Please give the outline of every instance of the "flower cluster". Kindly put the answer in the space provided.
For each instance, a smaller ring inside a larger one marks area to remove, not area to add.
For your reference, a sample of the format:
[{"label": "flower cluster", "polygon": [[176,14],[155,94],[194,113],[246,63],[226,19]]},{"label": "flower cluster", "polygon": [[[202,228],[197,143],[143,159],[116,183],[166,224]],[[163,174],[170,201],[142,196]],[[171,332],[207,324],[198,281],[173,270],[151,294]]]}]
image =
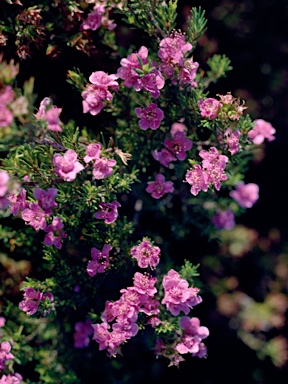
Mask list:
[{"label": "flower cluster", "polygon": [[59,108],[54,105],[51,106],[51,102],[50,98],[46,97],[41,101],[38,111],[35,115],[36,120],[42,120],[46,121],[47,125],[47,129],[53,131],[58,132],[62,132],[62,127],[61,129],[60,123],[59,116],[63,108]]},{"label": "flower cluster", "polygon": [[10,178],[9,173],[5,171],[1,170],[0,171],[0,209],[2,209],[6,208],[9,204],[9,202],[6,196],[8,189],[8,185]]},{"label": "flower cluster", "polygon": [[96,180],[102,179],[110,176],[113,171],[113,168],[116,164],[116,160],[112,159],[109,159],[105,157],[101,157],[101,151],[102,147],[100,144],[96,143],[97,144],[89,144],[86,148],[86,155],[84,158],[85,163],[88,163],[93,160],[94,161],[93,166],[93,172],[92,170],[93,175]]},{"label": "flower cluster", "polygon": [[238,121],[243,112],[247,108],[244,105],[244,101],[241,105],[239,100],[235,98],[229,93],[225,95],[218,95],[220,100],[213,98],[208,98],[199,100],[198,105],[200,112],[202,118],[208,118],[210,121],[218,117],[224,119],[228,119],[234,121]]},{"label": "flower cluster", "polygon": [[194,165],[192,169],[188,170],[185,177],[186,181],[191,185],[191,194],[196,195],[202,190],[206,192],[210,185],[214,185],[215,189],[219,190],[221,186],[221,181],[227,180],[227,176],[224,172],[226,165],[228,161],[228,156],[220,155],[215,147],[211,147],[209,151],[203,150],[199,151],[199,155],[202,159],[202,167],[198,164]]},{"label": "flower cluster", "polygon": [[82,104],[84,113],[89,113],[94,116],[100,113],[100,112],[104,107],[103,101],[106,100],[112,102],[113,96],[110,90],[114,91],[118,91],[118,82],[116,81],[118,77],[114,74],[109,75],[102,71],[96,71],[91,74],[89,78],[90,84],[87,85],[85,89],[82,93],[83,100]]},{"label": "flower cluster", "polygon": [[[114,356],[120,352],[120,348],[123,343],[138,333],[138,326],[136,322],[138,318],[138,314],[142,312],[150,318],[151,324],[158,324],[157,317],[159,313],[159,302],[153,298],[157,290],[154,286],[157,280],[148,274],[143,274],[136,272],[134,276],[134,285],[120,291],[122,295],[119,300],[112,302],[107,301],[103,312],[101,318],[103,322],[100,324],[92,324],[94,331],[93,339],[99,343],[99,350],[107,349],[109,355]],[[108,324],[114,322],[111,326]]]}]

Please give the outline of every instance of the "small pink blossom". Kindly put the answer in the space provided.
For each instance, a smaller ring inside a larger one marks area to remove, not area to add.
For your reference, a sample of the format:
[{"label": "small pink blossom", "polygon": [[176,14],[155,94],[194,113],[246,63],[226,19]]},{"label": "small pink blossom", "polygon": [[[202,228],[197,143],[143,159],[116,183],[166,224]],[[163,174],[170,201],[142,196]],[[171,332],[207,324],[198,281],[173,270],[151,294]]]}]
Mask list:
[{"label": "small pink blossom", "polygon": [[51,213],[51,208],[55,208],[59,205],[55,202],[55,198],[58,192],[59,191],[55,188],[50,188],[46,191],[40,188],[35,188],[33,192],[33,193],[35,197],[38,201],[38,205],[42,208],[46,214],[50,215],[52,212]]},{"label": "small pink blossom", "polygon": [[19,304],[19,307],[22,311],[27,312],[28,315],[32,315],[36,313],[41,300],[43,295],[40,291],[36,290],[33,288],[24,288],[24,292],[23,299]]},{"label": "small pink blossom", "polygon": [[13,101],[14,97],[14,93],[13,88],[9,85],[5,87],[3,91],[3,88],[0,93],[0,104],[4,104],[5,105],[9,104]]},{"label": "small pink blossom", "polygon": [[22,218],[25,222],[26,225],[30,225],[37,231],[40,229],[44,230],[46,228],[47,224],[45,218],[46,214],[45,213],[39,205],[35,203],[30,203],[28,208],[24,209],[22,213]]},{"label": "small pink blossom", "polygon": [[5,362],[9,360],[13,360],[14,358],[14,356],[11,352],[10,354],[11,348],[10,342],[4,341],[0,344],[0,370],[6,369],[5,368]]},{"label": "small pink blossom", "polygon": [[45,245],[50,246],[54,245],[57,249],[61,249],[62,247],[62,239],[66,238],[67,234],[62,231],[62,229],[64,226],[62,222],[62,218],[57,216],[55,218],[54,216],[52,223],[45,228],[45,232],[47,232],[47,233],[43,241]]},{"label": "small pink blossom", "polygon": [[102,16],[105,12],[105,7],[101,5],[96,5],[93,9],[93,11],[88,14],[87,18],[82,24],[83,31],[84,30],[88,30],[90,29],[94,31],[98,29],[101,25],[102,20]]},{"label": "small pink blossom", "polygon": [[230,192],[230,195],[241,207],[246,208],[251,208],[257,201],[259,197],[259,187],[257,184],[253,183],[244,184],[244,182],[239,182],[236,186],[236,190]]},{"label": "small pink blossom", "polygon": [[3,374],[3,375],[0,379],[0,384],[21,384],[22,380],[23,382],[23,377],[18,373],[12,373],[14,374],[9,374],[7,375]]},{"label": "small pink blossom", "polygon": [[53,159],[53,164],[56,166],[55,171],[58,176],[62,178],[66,181],[73,181],[76,177],[77,173],[78,173],[84,169],[84,167],[81,163],[77,161],[77,154],[74,150],[70,149],[68,150],[67,150],[63,156],[60,154],[54,154]]},{"label": "small pink blossom", "polygon": [[109,88],[114,91],[117,91],[119,86],[118,81],[117,83],[118,76],[114,74],[109,75],[106,73],[102,71],[96,71],[91,74],[89,78],[89,81],[100,89],[104,89],[107,93],[106,97],[108,100],[112,100],[112,95],[108,90]]},{"label": "small pink blossom", "polygon": [[176,122],[172,124],[170,132],[171,136],[174,137],[174,136],[177,132],[181,132],[185,133],[187,129],[185,125],[181,121],[184,121],[184,119],[180,119],[180,121],[181,122]]},{"label": "small pink blossom", "polygon": [[96,212],[93,216],[97,219],[103,219],[105,223],[106,224],[110,224],[116,221],[116,220],[118,216],[118,210],[117,210],[120,205],[121,204],[116,201],[114,201],[110,203],[101,202],[100,204],[101,210]]},{"label": "small pink blossom", "polygon": [[157,281],[157,278],[150,275],[146,273],[144,274],[137,272],[135,272],[133,280],[134,280],[134,284],[133,284],[136,291],[141,294],[146,294],[149,296],[153,297],[157,291],[157,290],[154,286]]},{"label": "small pink blossom", "polygon": [[10,177],[8,172],[0,170],[0,197],[6,196],[5,195],[8,190],[8,185]]},{"label": "small pink blossom", "polygon": [[156,181],[154,182],[150,182],[146,190],[149,194],[150,193],[153,198],[158,199],[165,195],[164,194],[168,193],[172,193],[174,190],[173,182],[169,181],[165,182],[165,177],[161,174],[157,174],[156,177]]},{"label": "small pink blossom", "polygon": [[57,108],[56,106],[52,106],[52,108],[47,111],[46,112],[45,117],[47,124],[47,129],[53,131],[57,132],[61,132],[62,130],[61,126],[58,124],[60,123],[59,116],[62,110],[62,108]]},{"label": "small pink blossom", "polygon": [[86,163],[90,162],[92,160],[96,160],[100,158],[102,146],[100,144],[96,143],[94,144],[89,144],[86,148],[86,155],[83,160],[84,160],[85,164]]},{"label": "small pink blossom", "polygon": [[0,328],[4,327],[5,325],[6,319],[4,317],[0,316]]},{"label": "small pink blossom", "polygon": [[110,252],[112,248],[109,244],[105,244],[103,247],[102,251],[98,250],[99,249],[93,248],[91,250],[91,255],[92,259],[88,263],[87,270],[88,274],[92,277],[96,275],[98,273],[105,273],[106,269],[109,265],[109,252]]},{"label": "small pink blossom", "polygon": [[37,120],[45,119],[45,115],[47,107],[49,106],[51,102],[50,98],[46,97],[40,102],[40,105],[38,110],[36,114],[34,115]]},{"label": "small pink blossom", "polygon": [[183,132],[177,131],[174,135],[172,140],[170,139],[165,139],[164,144],[172,153],[174,153],[179,160],[184,160],[186,157],[186,152],[190,150],[191,149],[193,144],[191,140],[187,138],[186,139],[186,134]]},{"label": "small pink blossom", "polygon": [[158,105],[154,103],[150,103],[147,108],[135,108],[135,112],[138,118],[140,118],[139,122],[138,123],[141,129],[145,130],[149,128],[154,129],[152,130],[158,129],[164,117],[164,113],[161,109],[156,106]]},{"label": "small pink blossom", "polygon": [[0,104],[0,127],[6,127],[10,125],[13,121],[13,115],[10,109],[7,108],[4,104]]},{"label": "small pink blossom", "polygon": [[156,246],[152,246],[149,240],[143,240],[138,246],[134,246],[129,253],[133,256],[132,257],[136,259],[139,267],[142,268],[148,268],[148,265],[151,269],[155,269],[158,264],[160,260],[159,256],[160,254],[160,248]]},{"label": "small pink blossom", "polygon": [[202,169],[201,165],[198,164],[194,165],[192,169],[188,170],[185,176],[186,181],[191,185],[191,192],[195,197],[202,189],[205,193],[206,192],[208,191],[209,183],[209,177],[207,173]]},{"label": "small pink blossom", "polygon": [[232,210],[219,210],[215,213],[217,214],[212,218],[212,222],[214,225],[216,229],[223,230],[221,229],[227,230],[232,229],[235,225],[235,216]]},{"label": "small pink blossom", "polygon": [[167,167],[169,166],[170,162],[178,160],[166,149],[164,148],[159,152],[156,150],[153,151],[153,158],[158,161],[164,166]]},{"label": "small pink blossom", "polygon": [[139,76],[135,69],[137,69],[141,70],[141,66],[139,60],[138,61],[139,58],[144,65],[148,63],[148,50],[145,46],[141,46],[141,47],[137,53],[133,53],[131,54],[126,58],[121,59],[120,63],[121,67],[117,70],[117,74],[120,78],[124,80],[124,86],[130,88],[135,85],[139,80]]},{"label": "small pink blossom", "polygon": [[102,158],[96,159],[94,164],[93,166],[93,170],[92,172],[95,179],[97,180],[109,177],[112,173],[113,172],[113,168],[116,164],[116,160],[112,159],[108,159],[104,157]]},{"label": "small pink blossom", "polygon": [[19,211],[22,211],[30,206],[27,200],[26,199],[26,190],[24,189],[22,189],[18,195],[16,195],[11,193],[7,195],[7,199],[8,199],[12,215],[15,216],[17,216]]},{"label": "small pink blossom", "polygon": [[192,353],[193,356],[197,356],[200,350],[202,350],[200,356],[197,357],[203,357],[202,354],[203,354],[202,340],[209,336],[209,332],[208,327],[200,326],[200,322],[198,318],[194,317],[190,319],[188,316],[183,316],[180,320],[180,327],[184,330],[183,334],[181,338],[181,342],[176,345],[176,350],[181,354]]},{"label": "small pink blossom", "polygon": [[211,120],[217,118],[219,113],[219,109],[222,105],[217,99],[211,98],[206,98],[208,99],[200,100],[198,103],[198,105],[200,109],[201,116],[204,118],[208,118]]},{"label": "small pink blossom", "polygon": [[225,131],[224,136],[226,139],[228,149],[232,155],[236,154],[239,150],[239,139],[241,135],[240,131],[239,130],[233,131],[229,128]]},{"label": "small pink blossom", "polygon": [[265,138],[266,139],[270,142],[274,140],[276,136],[272,136],[274,135],[276,131],[274,127],[268,122],[262,119],[256,119],[255,122],[254,128],[248,132],[248,136],[251,140],[252,138],[253,143],[258,145],[264,142]]},{"label": "small pink blossom", "polygon": [[194,81],[196,76],[197,71],[199,67],[199,63],[198,62],[194,62],[192,58],[191,59],[185,60],[178,76],[178,78],[179,84],[183,84],[192,87],[197,87],[197,82]]}]

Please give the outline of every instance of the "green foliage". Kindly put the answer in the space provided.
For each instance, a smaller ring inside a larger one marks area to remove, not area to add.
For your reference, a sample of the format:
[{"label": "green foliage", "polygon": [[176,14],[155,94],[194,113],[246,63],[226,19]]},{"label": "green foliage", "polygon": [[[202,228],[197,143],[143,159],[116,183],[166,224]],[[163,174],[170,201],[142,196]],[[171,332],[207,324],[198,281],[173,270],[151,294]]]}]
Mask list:
[{"label": "green foliage", "polygon": [[193,45],[193,49],[195,49],[197,42],[200,38],[205,33],[207,29],[206,24],[207,26],[207,20],[205,17],[205,11],[201,7],[197,8],[196,7],[192,7],[191,11],[191,15],[188,20],[187,35],[188,41]]}]

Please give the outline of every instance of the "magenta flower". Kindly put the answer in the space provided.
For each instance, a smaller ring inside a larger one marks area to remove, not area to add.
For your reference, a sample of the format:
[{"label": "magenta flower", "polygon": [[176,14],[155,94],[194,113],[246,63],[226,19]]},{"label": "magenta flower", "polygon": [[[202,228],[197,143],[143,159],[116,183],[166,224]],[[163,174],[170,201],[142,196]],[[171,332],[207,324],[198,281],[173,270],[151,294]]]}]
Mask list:
[{"label": "magenta flower", "polygon": [[95,213],[94,216],[97,219],[103,219],[105,223],[106,224],[110,224],[116,221],[116,220],[118,216],[118,210],[117,210],[120,205],[121,204],[116,201],[114,201],[110,203],[101,202],[100,204],[101,210]]},{"label": "magenta flower", "polygon": [[4,373],[0,380],[0,384],[21,384],[22,380],[23,382],[23,377],[18,373],[14,373],[12,374],[5,375]]},{"label": "magenta flower", "polygon": [[60,154],[54,154],[53,159],[53,164],[56,166],[55,171],[58,176],[62,178],[66,181],[73,181],[76,177],[77,173],[78,173],[84,169],[84,167],[81,163],[77,161],[77,154],[74,150],[70,149],[68,150],[67,150],[63,156]]},{"label": "magenta flower", "polygon": [[0,197],[6,196],[5,195],[8,190],[8,185],[10,177],[8,172],[0,170]]},{"label": "magenta flower", "polygon": [[162,282],[165,294],[161,304],[166,304],[167,308],[174,316],[178,316],[181,311],[182,311],[187,315],[192,307],[202,302],[202,298],[197,295],[200,289],[194,288],[189,288],[188,282],[180,277],[180,276],[175,270],[171,269],[164,277]]},{"label": "magenta flower", "polygon": [[232,210],[219,210],[215,213],[217,214],[212,218],[212,223],[214,224],[215,228],[220,230],[222,229],[227,230],[232,229],[235,225],[235,216]]},{"label": "magenta flower", "polygon": [[98,273],[104,273],[109,265],[109,253],[112,248],[109,244],[105,244],[103,247],[102,251],[98,250],[99,249],[93,248],[91,250],[91,255],[92,259],[88,263],[87,270],[88,274],[92,277],[96,275]]},{"label": "magenta flower", "polygon": [[159,152],[156,150],[153,151],[153,158],[158,161],[164,166],[167,167],[169,166],[170,162],[178,160],[166,149],[164,148]]},{"label": "magenta flower", "polygon": [[186,157],[186,152],[191,149],[193,144],[191,140],[186,138],[186,134],[183,132],[177,131],[174,135],[172,140],[170,139],[165,139],[164,144],[172,153],[174,153],[179,160],[184,160]]},{"label": "magenta flower", "polygon": [[91,160],[95,160],[99,159],[101,154],[101,150],[102,148],[100,144],[96,143],[94,144],[89,144],[86,148],[86,155],[83,160],[84,160],[85,164],[86,163],[90,162]]},{"label": "magenta flower", "polygon": [[67,237],[66,233],[62,232],[62,229],[64,226],[62,222],[62,218],[57,216],[53,219],[52,223],[45,228],[45,232],[47,232],[47,233],[43,241],[45,245],[50,246],[54,245],[57,249],[61,249],[62,247],[62,239]]},{"label": "magenta flower", "polygon": [[28,201],[26,201],[26,190],[24,189],[22,189],[18,195],[12,194],[12,193],[7,195],[7,198],[9,202],[11,212],[13,216],[17,216],[20,209],[21,212],[22,211],[30,206],[29,205]]},{"label": "magenta flower", "polygon": [[55,198],[58,192],[59,191],[55,188],[50,188],[46,191],[40,188],[35,188],[33,192],[33,193],[35,197],[38,201],[38,205],[42,208],[46,214],[50,215],[52,212],[51,213],[51,208],[55,208],[59,205],[55,202]]},{"label": "magenta flower", "polygon": [[102,16],[105,12],[105,7],[101,5],[96,5],[93,9],[93,11],[88,14],[87,18],[82,24],[82,29],[84,30],[88,30],[90,29],[94,31],[98,29],[101,25],[102,20]]},{"label": "magenta flower", "polygon": [[180,327],[184,330],[183,334],[181,338],[181,342],[176,345],[176,350],[181,354],[192,353],[193,356],[203,357],[203,347],[206,348],[201,341],[209,336],[209,332],[208,327],[200,326],[200,322],[198,318],[194,317],[190,319],[188,316],[183,316],[180,320]]},{"label": "magenta flower", "polygon": [[208,191],[209,183],[209,177],[208,175],[202,168],[199,164],[195,164],[192,169],[188,170],[185,176],[186,181],[191,185],[190,193],[191,192],[195,197],[202,189],[205,193],[206,192]]},{"label": "magenta flower", "polygon": [[45,218],[46,214],[45,213],[37,203],[30,203],[28,208],[24,209],[22,213],[22,218],[25,222],[26,225],[30,225],[37,231],[40,229],[44,230],[46,228],[47,224]]},{"label": "magenta flower", "polygon": [[118,76],[114,74],[109,75],[106,73],[102,71],[96,71],[91,74],[89,78],[89,81],[100,89],[102,89],[106,91],[108,95],[109,96],[105,95],[108,100],[112,100],[112,94],[108,91],[108,87],[109,88],[114,91],[117,91],[119,86],[118,81],[117,83]]},{"label": "magenta flower", "polygon": [[[176,122],[172,124],[170,132],[171,136],[174,137],[174,136],[177,132],[181,132],[185,133],[185,132],[187,129],[185,125],[181,122]],[[180,121],[184,121],[184,119],[180,119]]]},{"label": "magenta flower", "polygon": [[141,109],[143,108],[135,108],[135,112],[138,118],[140,118],[139,122],[138,123],[141,129],[145,130],[149,128],[154,129],[152,130],[158,129],[164,117],[164,113],[161,109],[157,107],[157,104],[153,103],[151,103],[148,107]]},{"label": "magenta flower", "polygon": [[[41,301],[45,301],[48,300],[52,302],[54,298],[51,292],[41,293],[40,291],[36,290],[33,288],[24,288],[24,292],[23,299],[19,304],[19,308],[23,311],[27,313],[28,315],[32,315],[36,313],[40,304]],[[50,313],[51,309],[46,310],[46,308],[43,312],[43,316]]]},{"label": "magenta flower", "polygon": [[0,344],[0,370],[6,369],[5,368],[5,362],[9,360],[13,360],[14,358],[14,356],[11,352],[10,354],[11,348],[10,342],[4,341]]},{"label": "magenta flower", "polygon": [[148,268],[148,265],[151,269],[155,269],[158,264],[160,260],[159,256],[160,254],[160,248],[156,246],[152,246],[149,240],[143,240],[138,246],[134,246],[130,251],[131,257],[136,259],[139,267],[142,268]]},{"label": "magenta flower", "polygon": [[96,160],[93,166],[93,170],[92,172],[95,179],[97,180],[109,177],[112,173],[113,172],[113,168],[116,164],[116,160],[110,159],[104,157],[102,158],[96,159]]},{"label": "magenta flower", "polygon": [[276,131],[274,127],[268,122],[262,119],[256,119],[255,122],[254,128],[248,132],[248,137],[252,139],[253,143],[258,145],[264,142],[265,138],[266,139],[270,142],[274,140],[276,138],[272,135],[274,135]]},{"label": "magenta flower", "polygon": [[24,288],[24,292],[23,299],[19,304],[19,308],[23,311],[27,313],[28,315],[32,315],[36,313],[41,300],[43,295],[40,291],[36,290],[33,288]]},{"label": "magenta flower", "polygon": [[14,93],[13,88],[9,85],[4,88],[4,90],[2,89],[0,93],[0,104],[4,104],[5,105],[9,104],[13,101],[14,97]]},{"label": "magenta flower", "polygon": [[232,155],[233,155],[239,151],[239,139],[241,135],[241,134],[239,130],[233,131],[230,128],[225,131],[224,136],[226,138],[228,149]]},{"label": "magenta flower", "polygon": [[165,177],[161,174],[157,174],[156,177],[156,181],[154,182],[150,182],[146,190],[149,194],[150,193],[153,198],[158,199],[165,195],[163,194],[169,193],[174,191],[174,189],[173,182],[169,181],[165,182]]},{"label": "magenta flower", "polygon": [[49,106],[51,102],[50,98],[46,97],[40,102],[40,104],[39,108],[36,114],[34,115],[37,120],[45,119],[45,115],[47,107],[48,106]]},{"label": "magenta flower", "polygon": [[157,290],[154,286],[157,281],[157,278],[150,275],[146,273],[144,274],[137,272],[135,272],[133,280],[134,280],[134,284],[133,284],[136,291],[141,294],[146,294],[149,296],[153,297],[157,291]]},{"label": "magenta flower", "polygon": [[219,101],[213,98],[206,98],[208,99],[200,100],[198,103],[198,105],[200,109],[201,116],[204,118],[208,118],[211,120],[217,118],[219,113],[219,109],[222,105]]},{"label": "magenta flower", "polygon": [[241,207],[246,208],[251,208],[257,201],[259,197],[259,186],[256,184],[252,183],[244,184],[244,182],[239,182],[236,186],[236,190],[230,192],[230,195]]},{"label": "magenta flower", "polygon": [[192,58],[191,59],[185,60],[178,76],[178,78],[179,84],[183,84],[192,87],[197,87],[197,82],[194,82],[199,65],[199,63],[198,62],[194,62]]}]

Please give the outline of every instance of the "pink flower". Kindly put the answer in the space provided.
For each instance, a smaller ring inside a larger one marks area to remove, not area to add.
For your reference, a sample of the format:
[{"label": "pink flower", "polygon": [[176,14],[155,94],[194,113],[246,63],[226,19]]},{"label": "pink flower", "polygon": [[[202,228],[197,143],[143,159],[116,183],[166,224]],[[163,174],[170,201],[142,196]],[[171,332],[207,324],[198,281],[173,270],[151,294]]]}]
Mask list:
[{"label": "pink flower", "polygon": [[184,160],[186,157],[186,152],[191,149],[193,144],[191,140],[186,138],[186,134],[183,132],[177,131],[174,135],[172,141],[171,139],[167,139],[164,141],[164,145],[173,153],[174,153],[179,160]]},{"label": "pink flower", "polygon": [[13,121],[13,115],[11,111],[3,104],[0,104],[0,127],[6,127],[10,125]]},{"label": "pink flower", "polygon": [[239,139],[241,135],[240,131],[238,130],[234,131],[234,132],[229,128],[225,131],[224,136],[226,138],[228,149],[232,155],[233,155],[239,151]]},{"label": "pink flower", "polygon": [[196,76],[197,70],[199,66],[199,62],[194,62],[192,58],[191,59],[185,60],[178,76],[178,78],[179,84],[183,84],[192,87],[197,87],[197,82],[194,81]]},{"label": "pink flower", "polygon": [[208,191],[209,183],[209,177],[208,175],[202,168],[199,164],[195,164],[193,168],[187,171],[185,178],[187,182],[191,185],[191,192],[195,197],[202,189],[205,193],[206,192]]},{"label": "pink flower", "polygon": [[112,248],[109,244],[105,244],[103,247],[102,251],[98,250],[99,249],[93,248],[91,250],[91,255],[92,259],[88,263],[87,270],[88,274],[92,277],[96,275],[98,273],[105,273],[106,269],[109,265],[109,253]]},{"label": "pink flower", "polygon": [[43,295],[40,291],[36,290],[33,288],[24,288],[24,292],[23,299],[19,304],[19,307],[22,311],[27,312],[28,315],[32,315],[36,313],[41,300]]},{"label": "pink flower", "polygon": [[116,201],[114,201],[110,203],[101,202],[100,204],[101,210],[95,213],[94,216],[97,219],[103,219],[105,223],[106,224],[110,224],[116,221],[116,220],[118,216],[118,212],[117,208],[121,205]]},{"label": "pink flower", "polygon": [[157,281],[157,278],[150,275],[146,273],[142,274],[138,272],[136,272],[133,279],[134,281],[134,287],[137,292],[141,294],[146,294],[149,296],[153,297],[157,291],[157,290],[154,286]]},{"label": "pink flower", "polygon": [[152,269],[155,269],[158,264],[160,260],[159,256],[160,252],[160,248],[156,246],[152,246],[149,240],[144,240],[137,246],[135,246],[131,249],[130,254],[131,254],[133,258],[137,259],[138,266],[141,268],[147,268],[148,266]]},{"label": "pink flower", "polygon": [[[41,301],[54,301],[54,298],[51,292],[41,293],[40,291],[36,290],[33,288],[24,288],[24,292],[23,299],[19,304],[19,307],[22,311],[27,312],[28,315],[32,315],[36,313],[40,304]],[[41,311],[44,316],[45,316],[50,313],[51,309],[51,308],[46,309],[46,308],[42,311]]]},{"label": "pink flower", "polygon": [[47,129],[53,131],[57,132],[61,132],[62,130],[61,126],[59,125],[60,119],[59,121],[59,116],[62,110],[62,108],[57,108],[56,106],[52,106],[52,108],[47,111],[45,115],[45,118],[47,122]]},{"label": "pink flower", "polygon": [[[198,318],[194,317],[190,319],[189,317],[185,316],[180,319],[180,325],[184,332],[181,338],[181,342],[176,345],[176,350],[181,354],[192,353],[194,356],[203,357],[203,351],[202,340],[209,336],[209,332],[208,327],[200,326],[200,322]],[[201,349],[201,355],[198,354]]]},{"label": "pink flower", "polygon": [[164,115],[163,111],[159,108],[157,106],[155,103],[151,103],[145,108],[144,109],[140,108],[135,108],[135,112],[138,118],[140,118],[139,122],[138,123],[141,129],[145,130],[149,128],[154,129],[152,130],[158,129],[164,117]]},{"label": "pink flower", "polygon": [[37,120],[44,119],[45,119],[45,115],[47,107],[48,106],[49,106],[51,102],[50,98],[46,97],[40,102],[40,105],[37,113],[34,115]]},{"label": "pink flower", "polygon": [[208,118],[211,120],[217,118],[217,117],[219,113],[219,109],[222,105],[219,101],[213,98],[206,98],[208,99],[200,100],[198,103],[198,105],[200,109],[201,116],[204,118]]},{"label": "pink flower", "polygon": [[27,200],[26,202],[26,190],[24,189],[22,189],[18,195],[12,194],[12,193],[7,195],[7,199],[8,199],[12,215],[15,216],[17,216],[20,209],[21,211],[29,207],[29,204]]},{"label": "pink flower", "polygon": [[262,119],[256,119],[255,122],[254,128],[248,132],[248,137],[252,139],[253,143],[258,145],[264,142],[265,138],[266,139],[270,142],[274,140],[276,138],[272,135],[274,135],[276,131],[274,127],[268,122]]},{"label": "pink flower", "polygon": [[150,193],[153,198],[158,199],[165,195],[163,194],[169,193],[174,191],[173,182],[169,181],[165,182],[165,177],[161,174],[157,174],[156,177],[156,181],[154,182],[150,182],[146,190],[149,194]]},{"label": "pink flower", "polygon": [[0,328],[4,327],[5,325],[6,319],[4,317],[0,316]]},{"label": "pink flower", "polygon": [[165,83],[165,81],[160,71],[156,69],[155,68],[152,72],[145,75],[135,84],[134,88],[137,92],[143,89],[150,93],[153,98],[158,98],[160,95],[160,90],[164,87]]},{"label": "pink flower", "polygon": [[[177,132],[181,132],[185,133],[187,129],[185,125],[181,122],[176,122],[172,124],[170,132],[172,137],[174,137],[174,136]],[[180,121],[184,121],[184,119],[180,119]]]},{"label": "pink flower", "polygon": [[0,93],[0,104],[4,104],[5,105],[9,104],[13,101],[14,97],[14,95],[13,88],[10,86],[6,86]]},{"label": "pink flower", "polygon": [[21,384],[22,380],[23,382],[23,377],[18,373],[14,373],[12,374],[5,375],[4,373],[0,380],[0,384]]},{"label": "pink flower", "polygon": [[234,213],[230,210],[219,210],[215,213],[217,214],[212,218],[212,222],[214,225],[216,229],[222,229],[227,230],[232,229],[235,225],[235,218]]},{"label": "pink flower", "polygon": [[62,178],[66,181],[73,181],[76,177],[77,173],[78,173],[84,169],[84,167],[81,163],[77,161],[77,154],[74,150],[70,149],[68,150],[67,150],[63,156],[60,154],[54,154],[53,159],[53,164],[56,166],[55,171],[58,176]]},{"label": "pink flower", "polygon": [[93,115],[97,115],[104,107],[103,101],[105,100],[112,101],[113,97],[112,93],[109,90],[109,88],[115,92],[118,88],[118,82],[115,80],[119,77],[114,74],[109,75],[102,71],[97,71],[90,74],[89,81],[93,84],[88,84],[86,88],[82,93],[83,101],[83,112],[85,113],[89,112]]},{"label": "pink flower", "polygon": [[165,38],[160,41],[158,55],[162,62],[160,66],[161,71],[169,78],[172,78],[174,74],[174,68],[178,66],[179,67],[181,62],[183,61],[184,55],[192,49],[192,45],[185,41],[185,35],[181,33],[174,31],[170,36]]},{"label": "pink flower", "polygon": [[33,193],[35,197],[38,201],[38,205],[42,208],[43,208],[45,213],[49,215],[52,213],[50,208],[54,208],[58,206],[59,205],[55,202],[55,198],[58,192],[59,191],[55,188],[50,188],[46,191],[40,188],[35,188],[33,192]]},{"label": "pink flower", "polygon": [[53,219],[52,224],[48,225],[45,229],[45,233],[46,231],[47,233],[43,241],[45,245],[50,246],[54,245],[57,249],[61,249],[62,247],[62,239],[68,237],[66,236],[68,235],[61,231],[64,226],[62,222],[62,218],[57,216]]},{"label": "pink flower", "polygon": [[74,347],[77,348],[83,348],[88,346],[90,341],[90,337],[89,336],[93,334],[93,329],[91,323],[91,319],[90,321],[89,319],[84,322],[76,322],[74,328],[75,332],[73,338],[74,336]]},{"label": "pink flower", "polygon": [[110,159],[104,157],[102,158],[96,159],[94,164],[93,167],[93,172],[92,172],[95,179],[97,180],[109,177],[112,173],[113,172],[113,168],[116,164],[116,160]]},{"label": "pink flower", "polygon": [[0,345],[0,370],[6,369],[5,368],[5,362],[9,360],[13,360],[14,359],[14,355],[10,353],[11,349],[11,346],[9,342],[5,341],[3,341]]},{"label": "pink flower", "polygon": [[242,207],[245,208],[251,208],[257,201],[259,197],[259,186],[256,184],[252,183],[244,184],[244,182],[239,182],[236,186],[236,190],[230,192],[230,196]]},{"label": "pink flower", "polygon": [[153,151],[153,158],[158,161],[164,166],[167,167],[169,166],[170,162],[178,160],[166,149],[164,148],[159,152],[156,150]]},{"label": "pink flower", "polygon": [[194,288],[189,288],[188,282],[180,277],[180,276],[175,270],[171,269],[168,274],[164,276],[162,284],[164,289],[165,295],[162,301],[162,304],[166,304],[168,310],[175,316],[179,315],[180,311],[183,311],[186,315],[190,312],[190,308],[202,302],[202,298],[197,295],[200,289]]},{"label": "pink flower", "polygon": [[10,177],[8,172],[0,170],[0,197],[6,196],[5,195],[8,189],[8,184]]},{"label": "pink flower", "polygon": [[96,5],[91,13],[88,14],[87,18],[82,24],[83,31],[84,30],[88,30],[90,29],[94,31],[98,29],[101,25],[102,20],[102,16],[105,12],[105,7],[101,5]]},{"label": "pink flower", "polygon": [[38,204],[34,203],[30,203],[28,208],[24,209],[22,213],[22,217],[25,222],[26,225],[30,225],[37,231],[40,229],[44,230],[46,228],[47,224],[45,218],[46,214],[45,213]]},{"label": "pink flower", "polygon": [[86,155],[83,160],[84,160],[85,164],[86,163],[90,162],[91,160],[95,160],[99,159],[101,154],[101,150],[102,148],[100,144],[96,143],[94,144],[89,144],[86,148]]}]

